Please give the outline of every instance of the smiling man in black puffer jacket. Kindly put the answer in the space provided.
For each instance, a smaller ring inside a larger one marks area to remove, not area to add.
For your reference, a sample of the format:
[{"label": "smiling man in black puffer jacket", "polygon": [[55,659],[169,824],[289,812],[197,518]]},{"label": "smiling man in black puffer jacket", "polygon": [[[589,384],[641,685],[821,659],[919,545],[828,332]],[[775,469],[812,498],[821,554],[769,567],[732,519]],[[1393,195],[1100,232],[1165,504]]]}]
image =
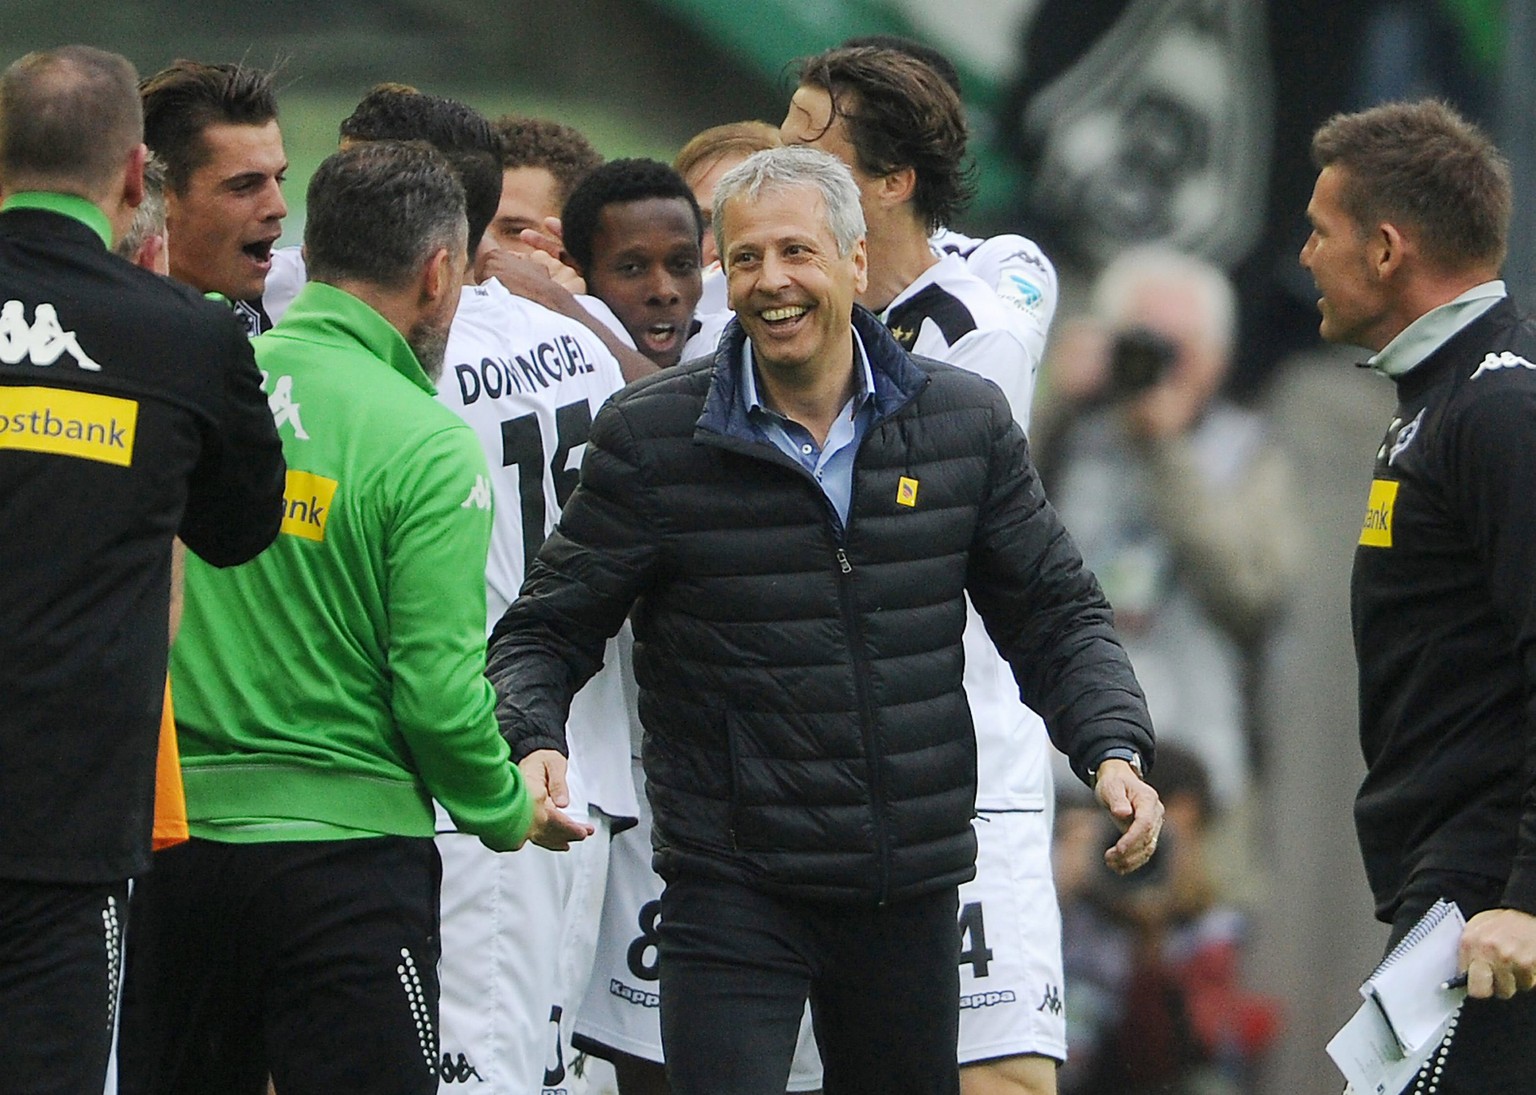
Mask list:
[{"label": "smiling man in black puffer jacket", "polygon": [[604,643],[633,609],[645,773],[655,817],[656,867],[666,881],[659,941],[662,1027],[673,1091],[782,1092],[807,994],[825,1063],[825,1091],[956,1092],[956,887],[974,873],[975,742],[961,681],[965,594],[970,595],[1031,705],[1125,831],[1106,857],[1120,871],[1138,868],[1154,850],[1162,804],[1129,762],[1153,755],[1152,733],[1142,695],[1112,628],[1110,608],[1042,493],[1024,439],[1001,392],[973,374],[909,355],[853,299],[865,281],[864,227],[856,183],[838,160],[803,146],[756,154],[717,185],[715,220],[736,317],[715,354],[629,386],[595,419],[579,485],[491,641],[500,722],[534,787],[564,797],[563,727],[570,696],[597,668]]}]

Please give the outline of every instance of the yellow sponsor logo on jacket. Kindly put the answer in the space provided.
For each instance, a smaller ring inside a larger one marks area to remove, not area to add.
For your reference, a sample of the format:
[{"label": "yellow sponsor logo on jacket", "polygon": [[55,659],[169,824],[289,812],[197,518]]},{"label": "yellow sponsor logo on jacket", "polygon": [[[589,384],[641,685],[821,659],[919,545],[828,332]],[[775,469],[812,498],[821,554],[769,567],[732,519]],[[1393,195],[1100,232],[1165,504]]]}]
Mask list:
[{"label": "yellow sponsor logo on jacket", "polygon": [[138,406],[135,400],[87,392],[38,386],[20,387],[0,386],[0,448],[62,455],[126,467],[132,466]]},{"label": "yellow sponsor logo on jacket", "polygon": [[291,469],[287,472],[284,502],[284,517],[280,527],[280,532],[315,541],[323,541],[332,500],[338,487],[338,481],[311,473]]},{"label": "yellow sponsor logo on jacket", "polygon": [[1399,483],[1391,480],[1373,480],[1359,542],[1360,546],[1389,548],[1393,546],[1392,531],[1394,509]]}]

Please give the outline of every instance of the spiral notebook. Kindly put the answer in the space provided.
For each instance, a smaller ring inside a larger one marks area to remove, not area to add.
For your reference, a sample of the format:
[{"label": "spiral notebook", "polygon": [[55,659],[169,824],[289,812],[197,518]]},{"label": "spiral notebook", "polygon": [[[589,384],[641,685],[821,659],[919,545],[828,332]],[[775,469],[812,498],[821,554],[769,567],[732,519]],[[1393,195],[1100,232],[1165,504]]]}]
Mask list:
[{"label": "spiral notebook", "polygon": [[1365,1001],[1353,1017],[1328,1044],[1328,1053],[1356,1091],[1365,1095],[1396,1095],[1405,1088],[1448,1033],[1467,993],[1464,988],[1447,989],[1442,986],[1457,972],[1459,943],[1465,920],[1456,904],[1442,900],[1433,905],[1363,983],[1359,990]]}]

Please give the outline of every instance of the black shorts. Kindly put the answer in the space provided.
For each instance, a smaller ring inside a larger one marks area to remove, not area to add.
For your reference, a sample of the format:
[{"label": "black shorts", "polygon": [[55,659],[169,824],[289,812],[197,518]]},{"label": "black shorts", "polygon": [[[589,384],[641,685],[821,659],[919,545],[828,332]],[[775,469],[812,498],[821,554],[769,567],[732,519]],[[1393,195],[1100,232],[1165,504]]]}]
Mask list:
[{"label": "black shorts", "polygon": [[122,953],[122,931],[127,905],[127,882],[83,885],[0,880],[0,1089],[46,1095],[100,1095],[104,1087],[111,1042]]},{"label": "black shorts", "polygon": [[[1536,1043],[1536,991],[1526,991],[1510,999],[1468,999],[1448,1037],[1407,1091],[1424,1095],[1536,1095],[1536,1070],[1532,1066],[1532,1053]],[[1487,909],[1497,907],[1504,888],[1504,881],[1462,872],[1440,871],[1417,874],[1405,890],[1403,902],[1394,919],[1388,951],[1401,939],[1440,896],[1456,902],[1467,920]]]},{"label": "black shorts", "polygon": [[118,1053],[120,1095],[264,1095],[268,1074],[282,1095],[435,1095],[438,1084],[438,915],[441,866],[431,838],[378,837],[352,840],[234,844],[197,840],[156,854],[154,869],[134,886]]}]

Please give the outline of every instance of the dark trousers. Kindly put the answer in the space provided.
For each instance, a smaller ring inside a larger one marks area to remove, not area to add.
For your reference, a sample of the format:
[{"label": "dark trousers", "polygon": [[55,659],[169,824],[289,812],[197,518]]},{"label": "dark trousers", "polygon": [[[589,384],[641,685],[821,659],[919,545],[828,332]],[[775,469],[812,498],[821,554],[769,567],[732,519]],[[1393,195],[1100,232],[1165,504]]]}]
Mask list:
[{"label": "dark trousers", "polygon": [[441,866],[431,838],[379,837],[353,840],[236,844],[197,840],[156,854],[154,869],[134,886],[118,1052],[120,1095],[265,1095],[268,1072],[282,1095],[435,1095],[438,1085],[438,915]]},{"label": "dark trousers", "polygon": [[958,892],[953,888],[876,908],[779,899],[743,885],[687,876],[668,883],[662,896],[659,941],[661,1027],[668,1079],[674,1095],[783,1095],[807,997],[823,1062],[825,1095],[942,1095],[958,1093]]},{"label": "dark trousers", "polygon": [[127,882],[85,885],[0,880],[0,1091],[45,1095],[102,1095],[114,1023],[127,897]]},{"label": "dark trousers", "polygon": [[[1527,991],[1508,999],[1467,1000],[1446,1043],[1433,1055],[1409,1091],[1429,1095],[1536,1095],[1536,991]],[[1455,901],[1468,921],[1477,913],[1498,906],[1504,882],[1484,876],[1450,871],[1422,872],[1412,879],[1393,922],[1389,952],[1440,896]]]}]

